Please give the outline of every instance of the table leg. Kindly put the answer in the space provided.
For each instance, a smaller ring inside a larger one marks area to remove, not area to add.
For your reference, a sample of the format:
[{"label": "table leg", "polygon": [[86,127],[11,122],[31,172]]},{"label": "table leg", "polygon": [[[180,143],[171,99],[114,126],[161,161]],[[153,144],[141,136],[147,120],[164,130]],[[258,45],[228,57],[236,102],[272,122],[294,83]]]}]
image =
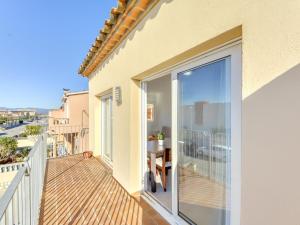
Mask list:
[{"label": "table leg", "polygon": [[156,155],[155,153],[151,153],[150,159],[151,161],[151,168],[150,172],[151,180],[151,190],[153,193],[156,192]]}]

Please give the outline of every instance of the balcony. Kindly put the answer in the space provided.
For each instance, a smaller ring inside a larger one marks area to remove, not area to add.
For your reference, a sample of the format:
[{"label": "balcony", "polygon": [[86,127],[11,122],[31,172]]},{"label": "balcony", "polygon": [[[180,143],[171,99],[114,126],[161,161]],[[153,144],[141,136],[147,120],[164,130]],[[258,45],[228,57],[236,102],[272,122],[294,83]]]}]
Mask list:
[{"label": "balcony", "polygon": [[49,152],[49,157],[54,157],[60,156],[71,155],[81,153],[89,149],[88,143],[89,135],[89,129],[85,127],[81,126],[76,126],[70,125],[66,124],[68,125],[60,125],[50,126],[48,127],[49,141],[52,145]]},{"label": "balcony", "polygon": [[64,157],[48,160],[40,218],[40,224],[114,224],[167,224],[146,202],[139,197],[132,197],[113,177],[110,170],[102,163],[100,159],[92,158],[86,160],[80,155]]},{"label": "balcony", "polygon": [[134,196],[130,195],[113,177],[109,168],[98,158],[83,159],[81,154],[49,159],[45,162],[46,156],[46,137],[40,139],[31,152],[28,161],[25,163],[25,167],[21,167],[4,195],[0,200],[0,225],[23,224],[39,224],[43,225],[52,224],[137,224],[146,225],[169,224],[138,195]]}]

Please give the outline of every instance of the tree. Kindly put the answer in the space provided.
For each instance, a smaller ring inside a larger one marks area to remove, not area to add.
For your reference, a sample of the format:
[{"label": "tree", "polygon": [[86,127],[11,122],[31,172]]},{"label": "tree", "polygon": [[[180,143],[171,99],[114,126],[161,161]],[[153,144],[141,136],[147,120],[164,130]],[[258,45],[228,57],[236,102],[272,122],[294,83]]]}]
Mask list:
[{"label": "tree", "polygon": [[33,135],[37,135],[41,134],[42,130],[42,126],[36,125],[29,125],[27,126],[26,126],[25,130],[25,134],[28,136]]},{"label": "tree", "polygon": [[0,124],[4,124],[6,121],[6,119],[4,118],[0,118]]},{"label": "tree", "polygon": [[17,148],[18,145],[16,140],[14,138],[10,137],[4,137],[0,138],[0,159],[4,159],[8,157],[13,153],[14,153]]}]

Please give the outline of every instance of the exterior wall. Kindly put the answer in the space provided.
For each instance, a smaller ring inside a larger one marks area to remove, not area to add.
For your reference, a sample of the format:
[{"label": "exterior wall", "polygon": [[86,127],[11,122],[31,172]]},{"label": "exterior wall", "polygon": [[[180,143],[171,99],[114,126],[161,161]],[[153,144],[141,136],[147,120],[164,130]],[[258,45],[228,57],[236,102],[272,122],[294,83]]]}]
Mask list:
[{"label": "exterior wall", "polygon": [[49,111],[49,117],[58,118],[63,118],[63,114],[64,116],[63,111],[62,109],[56,109],[54,110]]},{"label": "exterior wall", "polygon": [[[68,116],[69,122],[68,126],[74,131],[74,127],[89,128],[89,97],[88,93],[84,93],[80,94],[72,94],[67,96],[66,107],[65,111],[66,111]],[[81,141],[82,148],[82,152],[83,151],[89,150],[89,137],[88,132]],[[66,140],[69,144],[69,146],[74,146],[74,138],[70,138],[70,135],[66,135]]]},{"label": "exterior wall", "polygon": [[[88,93],[86,92],[87,93],[77,94],[70,94],[66,97],[66,101],[64,104],[64,109],[60,109],[52,110],[49,113],[49,126],[53,126],[54,120],[59,119],[68,119],[68,123],[67,126],[81,126],[87,128],[88,128],[89,118],[88,120],[89,114],[89,106]],[[67,114],[65,113],[68,112]]]},{"label": "exterior wall", "polygon": [[68,95],[66,103],[67,103],[67,108],[69,108],[64,110],[68,111],[69,124],[71,126],[77,126],[79,125],[84,127],[88,127],[89,103],[88,105],[88,93],[83,93],[85,94],[80,94]]},{"label": "exterior wall", "polygon": [[[89,128],[89,97],[88,92],[81,92],[77,93],[65,93],[63,99],[64,105],[63,109],[51,110],[49,113],[48,129],[51,134],[57,134],[57,139],[54,140],[57,142],[63,142],[68,150],[69,154],[75,154],[84,151],[89,150],[89,131],[83,128]],[[56,146],[53,152],[54,156],[56,156]],[[74,148],[79,145],[80,150]],[[76,145],[76,140],[78,144]],[[59,122],[59,124],[56,123]]]},{"label": "exterior wall", "polygon": [[29,113],[29,116],[35,116],[36,114],[36,112],[32,111],[27,112]]},{"label": "exterior wall", "polygon": [[[99,95],[116,86],[121,86],[123,103],[119,105],[113,102],[113,174],[124,187],[130,192],[138,191],[140,187],[140,91],[139,82],[132,78],[160,65],[160,69],[164,69],[164,62],[200,44],[204,43],[225,32],[235,27],[242,26],[242,77],[243,81],[242,148],[242,192],[241,225],[263,225],[267,224],[278,225],[285,224],[294,225],[298,224],[300,194],[299,196],[300,182],[297,178],[300,165],[297,160],[300,156],[298,144],[299,136],[298,129],[300,125],[299,118],[300,107],[299,103],[300,91],[299,61],[300,57],[300,2],[296,0],[287,1],[247,0],[206,1],[200,0],[181,1],[177,0],[163,0],[157,5],[103,64],[89,76],[90,132],[90,145],[95,154],[100,154],[100,144],[101,140],[100,119],[101,112]],[[213,40],[207,46],[215,47]]]},{"label": "exterior wall", "polygon": [[48,119],[48,129],[50,129],[50,127],[54,126],[54,121],[57,119],[64,118],[64,111],[61,109],[57,109],[49,111],[48,116],[49,116]]}]

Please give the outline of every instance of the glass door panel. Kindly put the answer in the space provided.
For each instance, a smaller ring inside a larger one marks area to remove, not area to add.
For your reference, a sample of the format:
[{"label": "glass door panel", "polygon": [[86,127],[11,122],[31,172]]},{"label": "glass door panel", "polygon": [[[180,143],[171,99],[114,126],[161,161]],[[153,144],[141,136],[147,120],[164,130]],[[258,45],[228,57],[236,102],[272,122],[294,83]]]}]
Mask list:
[{"label": "glass door panel", "polygon": [[230,56],[216,61],[178,73],[177,76],[178,87],[177,120],[177,151],[178,169],[177,173],[178,213],[180,217],[193,224],[210,225],[223,225],[228,224],[230,213],[230,182],[231,128],[230,107],[231,109],[230,86]]},{"label": "glass door panel", "polygon": [[[171,211],[172,203],[172,153],[171,144],[172,104],[171,75],[170,74],[147,81],[143,83],[146,87],[146,96],[145,100],[146,114],[145,118],[146,134],[147,139],[145,140],[146,144],[147,163],[146,174],[146,184],[145,191],[166,209]],[[160,133],[163,140],[157,140]]]},{"label": "glass door panel", "polygon": [[112,155],[112,96],[110,95],[102,98],[102,153],[104,158],[110,162],[114,161],[113,160]]}]

